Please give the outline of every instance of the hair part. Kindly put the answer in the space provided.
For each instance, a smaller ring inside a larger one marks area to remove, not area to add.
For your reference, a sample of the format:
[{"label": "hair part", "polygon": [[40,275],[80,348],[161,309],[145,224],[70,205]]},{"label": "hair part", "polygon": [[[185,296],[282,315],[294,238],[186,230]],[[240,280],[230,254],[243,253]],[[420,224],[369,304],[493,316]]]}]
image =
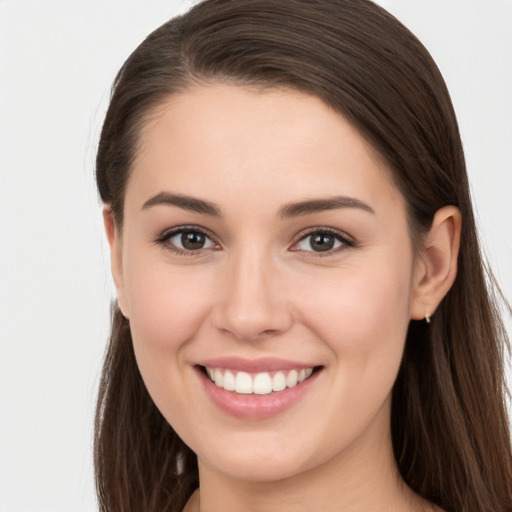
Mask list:
[{"label": "hair part", "polygon": [[[435,212],[446,204],[459,207],[463,219],[457,279],[433,317],[429,329],[421,322],[411,321],[401,368],[393,391],[391,429],[395,456],[402,478],[415,492],[450,512],[510,512],[512,508],[512,456],[505,400],[504,361],[507,338],[492,291],[488,289],[476,231],[458,125],[447,89],[436,65],[423,45],[394,17],[368,0],[206,0],[153,32],[132,54],[117,75],[98,147],[96,174],[100,198],[112,208],[117,227],[122,230],[125,191],[140,144],[140,134],[150,114],[174,94],[184,92],[192,86],[219,82],[264,89],[289,88],[319,97],[351,123],[383,159],[407,205],[411,233],[416,247],[430,226]],[[95,460],[100,508],[103,512],[180,510],[199,483],[194,453],[186,447],[155,407],[145,387],[134,356],[129,325],[116,306],[101,382],[96,420]]]}]

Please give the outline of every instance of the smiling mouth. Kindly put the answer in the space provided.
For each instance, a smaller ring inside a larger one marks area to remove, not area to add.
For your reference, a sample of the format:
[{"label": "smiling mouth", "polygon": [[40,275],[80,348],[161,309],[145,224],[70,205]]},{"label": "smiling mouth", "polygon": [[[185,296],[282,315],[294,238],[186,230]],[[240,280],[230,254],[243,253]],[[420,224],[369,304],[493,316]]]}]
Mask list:
[{"label": "smiling mouth", "polygon": [[227,391],[231,391],[237,394],[251,395],[266,395],[279,392],[289,388],[293,388],[310,378],[312,374],[319,370],[321,367],[315,367],[268,372],[263,372],[251,374],[243,371],[238,371],[202,366],[201,368],[204,374],[217,386]]}]

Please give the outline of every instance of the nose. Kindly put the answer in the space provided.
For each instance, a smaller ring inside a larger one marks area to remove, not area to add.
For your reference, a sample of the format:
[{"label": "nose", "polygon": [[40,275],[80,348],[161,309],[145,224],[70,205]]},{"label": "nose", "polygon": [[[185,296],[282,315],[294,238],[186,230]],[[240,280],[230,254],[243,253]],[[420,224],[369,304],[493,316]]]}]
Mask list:
[{"label": "nose", "polygon": [[227,334],[240,340],[251,341],[280,334],[288,330],[293,322],[293,314],[290,302],[287,296],[283,273],[278,269],[279,265],[270,258],[255,252],[245,251],[237,258],[232,258],[226,261],[226,271],[213,313],[213,321],[216,328]]}]

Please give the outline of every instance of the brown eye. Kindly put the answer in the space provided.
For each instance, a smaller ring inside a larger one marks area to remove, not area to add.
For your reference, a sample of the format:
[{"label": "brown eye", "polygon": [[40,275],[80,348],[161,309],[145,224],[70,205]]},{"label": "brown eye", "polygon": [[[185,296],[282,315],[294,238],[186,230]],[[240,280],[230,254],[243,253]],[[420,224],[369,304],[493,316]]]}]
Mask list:
[{"label": "brown eye", "polygon": [[312,232],[301,238],[292,248],[292,250],[305,252],[322,253],[337,252],[337,250],[346,246],[351,247],[355,246],[354,242],[341,232],[330,232],[332,231],[327,229]]},{"label": "brown eye", "polygon": [[204,248],[206,240],[206,236],[203,233],[190,231],[188,232],[183,232],[180,237],[181,244],[184,249],[193,251],[198,250]]},{"label": "brown eye", "polygon": [[207,234],[197,229],[183,228],[179,228],[165,233],[157,239],[158,243],[163,245],[167,248],[177,253],[182,254],[197,252],[208,249],[218,249],[219,247]]},{"label": "brown eye", "polygon": [[318,252],[324,252],[333,249],[335,246],[336,239],[332,236],[327,234],[317,234],[309,237],[309,244],[312,250]]}]

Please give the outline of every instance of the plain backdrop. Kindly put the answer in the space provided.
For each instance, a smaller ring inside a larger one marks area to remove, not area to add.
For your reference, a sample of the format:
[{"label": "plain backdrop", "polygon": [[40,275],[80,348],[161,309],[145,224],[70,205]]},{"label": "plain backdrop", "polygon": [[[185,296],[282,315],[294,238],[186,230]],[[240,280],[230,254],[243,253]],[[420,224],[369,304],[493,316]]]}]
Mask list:
[{"label": "plain backdrop", "polygon": [[[178,0],[58,1],[0,0],[0,512],[76,512],[96,510],[91,457],[92,427],[98,377],[109,326],[109,304],[113,294],[99,204],[94,187],[93,168],[97,140],[114,74],[129,54],[148,33],[191,3]],[[512,188],[512,0],[383,0],[379,1],[417,34],[434,56],[450,88],[460,124],[484,249],[509,301],[512,297],[512,210],[510,197]]]}]

